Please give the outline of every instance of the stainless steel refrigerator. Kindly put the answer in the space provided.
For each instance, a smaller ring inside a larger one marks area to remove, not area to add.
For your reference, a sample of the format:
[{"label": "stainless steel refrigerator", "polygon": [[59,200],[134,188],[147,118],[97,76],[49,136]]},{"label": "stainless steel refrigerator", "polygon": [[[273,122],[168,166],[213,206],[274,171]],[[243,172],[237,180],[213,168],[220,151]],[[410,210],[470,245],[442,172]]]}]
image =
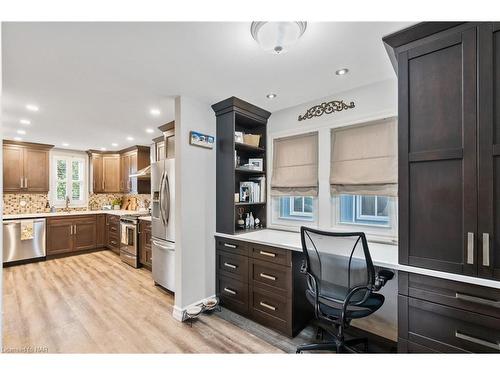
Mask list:
[{"label": "stainless steel refrigerator", "polygon": [[152,207],[151,213],[152,225],[152,272],[155,283],[175,293],[175,195],[175,159],[165,159],[152,164],[151,171]]}]

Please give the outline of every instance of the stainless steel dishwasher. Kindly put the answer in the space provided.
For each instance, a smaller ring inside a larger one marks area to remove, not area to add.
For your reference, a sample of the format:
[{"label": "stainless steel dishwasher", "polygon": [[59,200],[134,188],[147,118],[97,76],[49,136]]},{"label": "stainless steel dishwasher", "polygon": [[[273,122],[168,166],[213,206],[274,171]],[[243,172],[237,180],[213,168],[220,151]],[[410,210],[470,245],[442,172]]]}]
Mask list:
[{"label": "stainless steel dishwasher", "polygon": [[[35,219],[11,220],[3,220],[3,263],[46,257],[46,222],[45,218],[37,218]],[[31,222],[32,224],[32,231],[30,230],[28,235],[22,237],[22,227],[27,228],[25,227],[31,228]]]}]

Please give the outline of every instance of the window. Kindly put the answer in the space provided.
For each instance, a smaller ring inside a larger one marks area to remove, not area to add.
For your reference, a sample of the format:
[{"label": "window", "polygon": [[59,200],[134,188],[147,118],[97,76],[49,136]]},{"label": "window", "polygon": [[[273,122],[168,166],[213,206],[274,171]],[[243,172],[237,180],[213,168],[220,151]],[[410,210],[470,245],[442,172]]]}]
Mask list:
[{"label": "window", "polygon": [[313,221],[313,197],[309,196],[288,196],[286,197],[280,197],[280,219],[302,220]]},{"label": "window", "polygon": [[390,226],[389,205],[389,197],[383,196],[355,195],[341,195],[339,200],[340,218],[340,222],[346,224],[359,224],[379,226]]},{"label": "window", "polygon": [[68,196],[71,206],[85,206],[87,203],[87,195],[85,183],[86,157],[67,154],[53,153],[53,159],[51,176],[52,204],[58,206],[65,206]]}]

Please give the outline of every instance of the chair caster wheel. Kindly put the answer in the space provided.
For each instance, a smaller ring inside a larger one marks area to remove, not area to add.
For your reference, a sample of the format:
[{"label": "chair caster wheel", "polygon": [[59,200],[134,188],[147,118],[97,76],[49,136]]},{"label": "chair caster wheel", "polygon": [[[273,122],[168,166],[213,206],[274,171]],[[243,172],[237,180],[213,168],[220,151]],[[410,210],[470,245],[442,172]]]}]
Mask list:
[{"label": "chair caster wheel", "polygon": [[297,349],[296,352],[296,354],[302,354],[302,351]]}]

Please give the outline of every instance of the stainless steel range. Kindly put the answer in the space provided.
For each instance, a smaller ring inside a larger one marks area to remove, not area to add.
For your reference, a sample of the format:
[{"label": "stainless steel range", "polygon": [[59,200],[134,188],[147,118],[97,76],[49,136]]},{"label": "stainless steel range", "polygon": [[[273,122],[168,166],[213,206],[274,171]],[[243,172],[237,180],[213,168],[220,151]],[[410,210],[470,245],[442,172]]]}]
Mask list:
[{"label": "stainless steel range", "polygon": [[120,223],[121,228],[120,251],[120,257],[122,261],[135,268],[139,268],[139,245],[138,247],[139,238],[138,233],[139,217],[144,216],[144,214],[128,214],[120,217]]}]

